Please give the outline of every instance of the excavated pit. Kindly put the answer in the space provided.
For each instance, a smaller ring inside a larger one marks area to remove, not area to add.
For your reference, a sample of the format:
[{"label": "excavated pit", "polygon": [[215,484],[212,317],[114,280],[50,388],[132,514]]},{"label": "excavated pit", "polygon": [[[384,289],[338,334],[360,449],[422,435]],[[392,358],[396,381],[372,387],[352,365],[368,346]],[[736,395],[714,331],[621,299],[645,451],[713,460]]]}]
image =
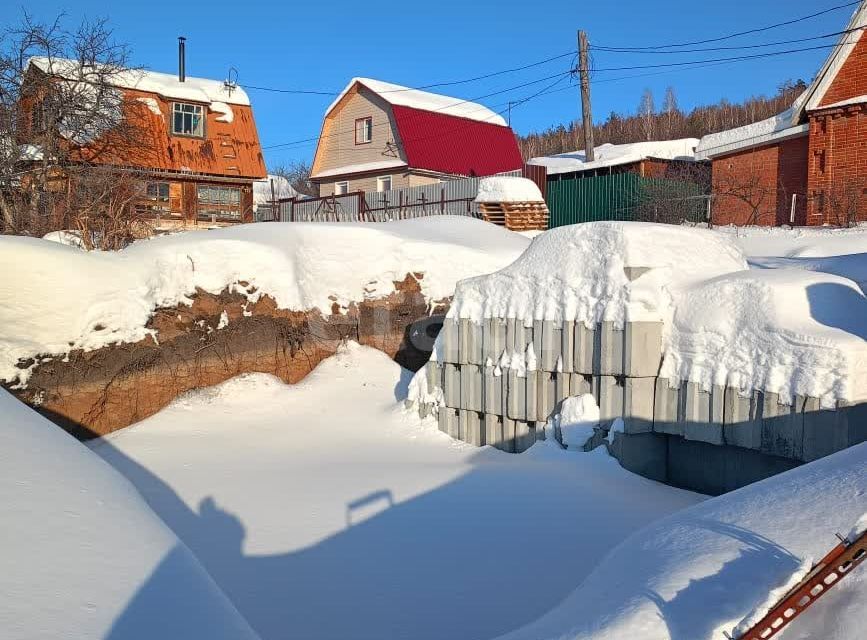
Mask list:
[{"label": "excavated pit", "polygon": [[78,438],[84,440],[104,435],[153,415],[182,393],[219,383],[243,373],[270,373],[289,383],[297,383],[348,339],[379,349],[406,368],[416,371],[427,361],[442,315],[448,308],[448,300],[430,303],[421,293],[419,282],[424,275],[416,273],[394,283],[395,290],[389,296],[357,302],[343,309],[335,301],[329,314],[316,309],[302,312],[279,309],[273,298],[263,295],[254,304],[231,287],[216,295],[199,290],[192,298],[193,304],[155,310],[147,326],[156,336],[132,344],[117,344],[91,351],[74,351],[65,357],[41,358],[24,389],[7,388],[16,396]]}]

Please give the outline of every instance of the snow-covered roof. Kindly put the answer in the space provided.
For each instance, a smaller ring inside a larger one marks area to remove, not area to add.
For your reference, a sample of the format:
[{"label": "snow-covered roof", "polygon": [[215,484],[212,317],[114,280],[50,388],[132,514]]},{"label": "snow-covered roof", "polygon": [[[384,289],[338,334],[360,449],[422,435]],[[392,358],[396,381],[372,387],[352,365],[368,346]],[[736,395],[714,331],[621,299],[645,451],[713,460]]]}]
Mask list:
[{"label": "snow-covered roof", "polygon": [[403,106],[428,111],[433,111],[448,115],[465,118],[502,126],[507,126],[505,119],[500,115],[488,108],[477,103],[443,95],[428,92],[399,85],[368,78],[355,77],[351,80],[345,88],[330,105],[326,111],[326,117],[356,84],[362,85],[390,104]]},{"label": "snow-covered roof", "polygon": [[292,198],[297,196],[298,192],[292,187],[288,179],[282,176],[268,174],[267,178],[263,180],[257,180],[253,182],[253,199],[254,205],[272,202],[272,193],[271,184],[273,180],[274,191],[273,194],[278,199]]},{"label": "snow-covered roof", "polygon": [[386,169],[406,167],[407,163],[400,159],[390,159],[386,160],[346,165],[318,172],[311,175],[311,178],[321,178],[381,170]]},{"label": "snow-covered roof", "polygon": [[641,142],[615,145],[608,143],[595,147],[595,159],[591,162],[587,162],[584,150],[549,156],[531,158],[527,164],[541,165],[545,166],[548,174],[555,174],[596,169],[633,163],[650,158],[656,158],[668,160],[695,160],[695,149],[699,142],[695,137],[675,140]]},{"label": "snow-covered roof", "polygon": [[696,149],[696,158],[701,160],[724,155],[745,148],[761,145],[791,137],[805,135],[809,129],[809,124],[792,124],[796,112],[806,94],[802,94],[793,107],[777,115],[758,122],[732,129],[703,136]]},{"label": "snow-covered roof", "polygon": [[538,186],[531,180],[523,177],[501,176],[494,176],[480,179],[477,194],[475,201],[479,203],[530,202],[545,202]]},{"label": "snow-covered roof", "polygon": [[[185,100],[206,103],[222,103],[250,106],[250,99],[244,90],[236,86],[229,87],[222,81],[187,76],[184,82],[180,82],[177,75],[145,70],[119,69],[108,69],[105,75],[106,81],[117,87],[157,94],[168,99]],[[46,73],[72,81],[85,81],[91,72],[78,61],[64,58],[32,57],[27,63]]]}]

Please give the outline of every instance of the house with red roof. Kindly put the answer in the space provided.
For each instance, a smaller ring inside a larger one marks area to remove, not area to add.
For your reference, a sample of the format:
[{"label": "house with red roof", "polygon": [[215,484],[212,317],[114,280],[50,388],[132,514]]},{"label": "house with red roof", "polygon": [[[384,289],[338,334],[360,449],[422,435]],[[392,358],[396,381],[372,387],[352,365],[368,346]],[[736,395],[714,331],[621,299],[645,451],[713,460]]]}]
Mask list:
[{"label": "house with red roof", "polygon": [[485,176],[521,169],[523,163],[514,133],[501,116],[481,104],[371,79],[355,77],[327,109],[312,168],[311,180],[319,185],[320,197],[359,191],[370,192],[425,185],[464,176]]},{"label": "house with red roof", "polygon": [[787,111],[771,118],[735,129],[705,136],[696,149],[696,158],[711,161],[714,198],[712,209],[713,221],[718,224],[801,225],[846,225],[867,220],[867,36],[867,2],[861,2],[838,42],[808,88]]}]

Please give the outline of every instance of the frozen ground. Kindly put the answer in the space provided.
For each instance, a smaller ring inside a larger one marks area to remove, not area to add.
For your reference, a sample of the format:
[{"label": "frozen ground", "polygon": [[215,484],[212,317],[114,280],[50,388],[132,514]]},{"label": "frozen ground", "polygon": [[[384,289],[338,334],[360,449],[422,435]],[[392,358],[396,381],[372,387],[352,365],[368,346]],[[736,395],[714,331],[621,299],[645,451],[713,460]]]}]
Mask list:
[{"label": "frozen ground", "polygon": [[542,616],[575,589],[613,546],[646,524],[702,500],[700,496],[657,484],[626,472],[602,451],[583,455],[542,444],[519,456],[457,444],[400,406],[409,375],[379,352],[352,345],[339,355],[324,362],[302,383],[291,387],[265,375],[246,376],[184,398],[153,417],[106,439],[94,449],[136,485],[147,501],[192,550],[262,638],[390,638],[480,640],[512,631]]}]

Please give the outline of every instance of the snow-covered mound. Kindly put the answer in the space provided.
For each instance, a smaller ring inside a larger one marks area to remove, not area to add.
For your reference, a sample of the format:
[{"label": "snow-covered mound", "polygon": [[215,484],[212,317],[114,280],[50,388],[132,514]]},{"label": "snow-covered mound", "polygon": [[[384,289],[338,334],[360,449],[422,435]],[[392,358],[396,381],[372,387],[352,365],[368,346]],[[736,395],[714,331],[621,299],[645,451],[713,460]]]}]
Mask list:
[{"label": "snow-covered mound", "polygon": [[531,180],[520,177],[494,176],[480,179],[475,201],[479,203],[535,202],[545,202],[538,186]]},{"label": "snow-covered mound", "polygon": [[[716,640],[733,629],[756,608],[767,602],[768,593],[790,581],[805,561],[818,560],[837,544],[836,532],[845,535],[867,509],[867,444],[863,444],[694,506],[640,530],[613,549],[575,591],[547,615],[522,630],[504,637],[513,640],[557,638],[604,640]],[[778,635],[781,640],[854,640],[862,637],[867,624],[867,571],[862,565]]]},{"label": "snow-covered mound", "polygon": [[867,253],[867,225],[848,228],[814,227],[789,228],[752,226],[748,227],[723,226],[713,229],[718,233],[730,236],[748,257],[812,258],[848,255]]},{"label": "snow-covered mound", "polygon": [[782,401],[788,403],[793,394],[821,398],[823,406],[832,407],[839,398],[854,402],[867,401],[867,299],[853,281],[839,276],[792,268],[757,270],[729,274],[689,288],[679,300],[669,331],[661,375],[701,383],[705,389],[714,384],[779,393]]},{"label": "snow-covered mound", "polygon": [[129,482],[91,451],[4,391],[0,390],[0,581],[0,637],[11,640],[54,638],[98,639],[193,638],[254,639],[255,634],[196,559],[151,510]]},{"label": "snow-covered mound", "polygon": [[185,303],[198,287],[214,294],[242,280],[256,288],[240,290],[252,299],[265,294],[272,296],[281,308],[296,310],[320,309],[330,311],[335,300],[340,306],[393,292],[393,282],[403,280],[407,273],[423,273],[420,283],[423,294],[432,300],[450,296],[458,279],[499,269],[513,261],[529,243],[528,239],[496,226],[466,217],[439,216],[422,219],[380,224],[265,223],[201,232],[188,232],[136,243],[120,252],[84,252],[52,242],[22,237],[0,237],[0,318],[0,380],[26,379],[27,371],[15,367],[19,360],[42,354],[64,354],[75,348],[94,349],[116,342],[135,342],[148,336],[145,324],[156,307]]},{"label": "snow-covered mound", "polygon": [[[679,291],[689,284],[723,274],[747,269],[747,264],[741,252],[729,238],[703,229],[631,222],[597,222],[554,229],[534,238],[530,246],[518,260],[498,272],[459,282],[449,315],[479,322],[484,318],[497,317],[521,319],[528,323],[535,319],[559,321],[581,321],[590,324],[609,319],[620,325],[628,319],[665,319],[669,317]],[[631,282],[623,267],[645,267],[652,271]]]}]

